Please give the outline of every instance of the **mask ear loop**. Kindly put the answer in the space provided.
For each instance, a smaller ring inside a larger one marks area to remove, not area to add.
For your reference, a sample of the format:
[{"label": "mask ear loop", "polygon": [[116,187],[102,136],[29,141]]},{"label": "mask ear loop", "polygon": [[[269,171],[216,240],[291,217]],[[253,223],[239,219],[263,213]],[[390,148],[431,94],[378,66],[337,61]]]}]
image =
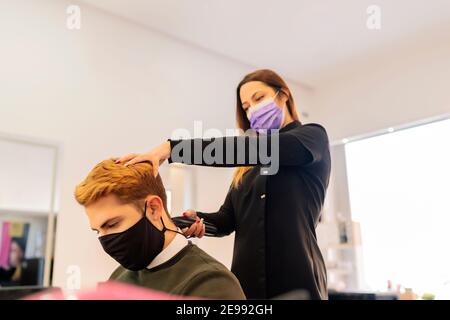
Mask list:
[{"label": "mask ear loop", "polygon": [[181,235],[187,239],[189,239],[189,237],[188,237],[184,234],[183,233],[176,230],[174,230],[166,228],[166,227],[162,218],[161,216],[161,221],[163,225],[163,229],[162,232],[165,233],[165,231],[169,231],[180,234]]},{"label": "mask ear loop", "polygon": [[[167,231],[169,231],[177,233],[181,235],[187,239],[191,238],[189,237],[188,237],[181,232],[174,230],[166,228],[165,224],[164,223],[162,216],[161,218],[160,217],[161,221],[163,228],[161,231],[163,234]],[[145,200],[144,211],[144,217],[146,217],[147,206],[147,202]]]},{"label": "mask ear loop", "polygon": [[275,101],[275,99],[278,94],[280,91],[279,89],[273,97],[274,103]]},{"label": "mask ear loop", "polygon": [[[284,122],[286,115],[286,113],[283,108],[282,117],[281,123],[285,123]],[[275,98],[281,90],[280,88],[276,93],[273,98],[273,99],[275,103]]]}]

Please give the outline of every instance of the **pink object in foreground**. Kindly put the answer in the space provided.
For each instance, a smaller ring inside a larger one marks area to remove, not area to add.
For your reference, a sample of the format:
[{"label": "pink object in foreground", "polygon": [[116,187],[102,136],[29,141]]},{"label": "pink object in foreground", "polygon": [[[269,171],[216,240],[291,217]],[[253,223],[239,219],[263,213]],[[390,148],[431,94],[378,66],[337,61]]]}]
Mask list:
[{"label": "pink object in foreground", "polygon": [[52,289],[31,295],[23,299],[26,300],[193,300],[198,298],[171,295],[164,292],[157,291],[123,283],[110,281],[99,284],[96,289],[78,290],[68,292],[64,292],[59,289]]}]

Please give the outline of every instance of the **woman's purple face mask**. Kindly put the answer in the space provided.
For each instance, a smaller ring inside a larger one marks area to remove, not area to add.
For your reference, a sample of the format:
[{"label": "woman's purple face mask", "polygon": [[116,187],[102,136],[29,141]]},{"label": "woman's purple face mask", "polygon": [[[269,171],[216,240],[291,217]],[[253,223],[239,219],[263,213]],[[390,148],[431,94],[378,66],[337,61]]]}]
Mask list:
[{"label": "woman's purple face mask", "polygon": [[281,128],[281,125],[283,121],[284,113],[282,108],[276,104],[275,99],[279,91],[272,97],[265,99],[254,106],[250,107],[246,110],[247,116],[250,123],[250,128],[255,130],[261,133],[266,130],[277,129]]}]

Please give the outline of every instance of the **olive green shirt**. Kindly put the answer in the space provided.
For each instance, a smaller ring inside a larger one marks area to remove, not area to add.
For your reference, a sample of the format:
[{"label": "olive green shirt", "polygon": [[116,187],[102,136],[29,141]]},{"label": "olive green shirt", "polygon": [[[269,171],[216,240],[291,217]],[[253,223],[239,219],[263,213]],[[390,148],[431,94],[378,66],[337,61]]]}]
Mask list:
[{"label": "olive green shirt", "polygon": [[155,290],[164,292],[175,295],[214,299],[246,299],[239,282],[232,272],[228,270],[225,266],[212,257],[195,245],[190,242],[186,246],[173,257],[167,261],[153,268],[136,271],[128,270],[121,266],[116,269],[111,275],[110,280],[118,281],[140,286]]}]

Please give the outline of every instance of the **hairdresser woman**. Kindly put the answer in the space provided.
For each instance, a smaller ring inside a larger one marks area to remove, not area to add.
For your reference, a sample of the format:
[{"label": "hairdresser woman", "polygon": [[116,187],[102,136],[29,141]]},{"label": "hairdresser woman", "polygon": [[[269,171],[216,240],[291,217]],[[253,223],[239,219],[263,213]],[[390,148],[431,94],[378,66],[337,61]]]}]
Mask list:
[{"label": "hairdresser woman", "polygon": [[[230,187],[223,204],[217,212],[207,213],[189,210],[183,214],[198,219],[192,226],[183,230],[186,235],[202,237],[205,231],[203,221],[215,224],[220,234],[225,236],[235,231],[235,237],[232,270],[239,280],[248,299],[269,299],[294,290],[302,289],[307,291],[311,299],[327,299],[326,267],[317,243],[315,228],[319,220],[328,185],[331,166],[330,162],[329,143],[326,130],[319,124],[301,124],[291,92],[283,79],[272,70],[258,70],[245,76],[237,87],[237,104],[236,113],[238,126],[245,131],[250,128],[254,130],[254,134],[208,139],[170,140],[144,154],[129,154],[115,161],[128,165],[144,161],[152,161],[156,175],[159,165],[168,159],[169,163],[177,161],[194,165],[194,153],[197,152],[195,164],[217,167],[237,167]],[[252,143],[258,144],[264,135],[269,147],[274,136],[271,132],[263,129],[278,129],[279,157],[279,168],[277,174],[267,175],[260,169],[268,162],[263,162],[258,155],[256,165],[251,166],[249,154],[254,151]],[[243,141],[245,146],[245,161],[235,155],[227,157],[225,149],[222,161],[211,164],[203,159],[203,150],[214,141],[237,145]],[[192,145],[192,158],[176,156],[172,152],[180,143]],[[200,145],[202,149],[195,149],[195,145]]]}]

